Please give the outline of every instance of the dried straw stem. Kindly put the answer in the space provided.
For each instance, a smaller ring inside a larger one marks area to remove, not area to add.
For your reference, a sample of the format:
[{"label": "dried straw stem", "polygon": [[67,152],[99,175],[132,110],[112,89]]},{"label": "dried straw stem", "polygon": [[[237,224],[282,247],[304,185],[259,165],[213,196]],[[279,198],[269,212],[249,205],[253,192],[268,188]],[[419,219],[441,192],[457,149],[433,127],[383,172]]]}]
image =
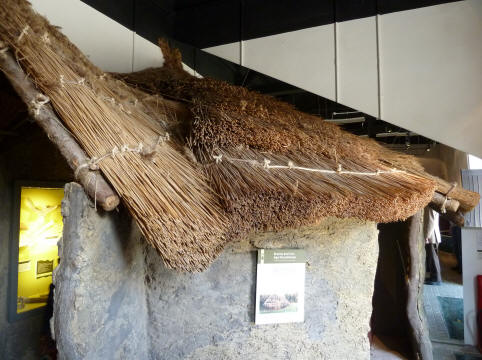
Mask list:
[{"label": "dried straw stem", "polygon": [[34,14],[25,1],[18,2],[11,0],[2,5],[0,30],[3,40],[16,50],[20,62],[42,91],[49,96],[55,109],[81,145],[91,158],[98,158],[115,149],[120,149],[124,146],[135,147],[143,143],[146,153],[124,152],[107,157],[98,164],[102,172],[113,186],[137,222],[144,236],[159,252],[168,267],[191,271],[204,269],[220,251],[224,243],[223,235],[226,221],[221,213],[217,200],[205,182],[202,174],[178,152],[170,141],[158,144],[159,137],[166,134],[167,124],[155,120],[148,106],[141,105],[136,97],[140,92],[129,91],[126,86],[119,84],[119,89],[113,89],[114,80],[102,76],[84,59],[78,64],[73,63],[71,58],[77,51],[50,27],[45,26],[45,21]]},{"label": "dried straw stem", "polygon": [[[44,99],[39,102],[37,98],[39,95],[38,91],[25,74],[14,58],[9,52],[5,52],[4,56],[0,56],[0,69],[3,71],[20,98],[27,104],[31,105],[29,109],[30,115],[45,132],[49,138],[58,148],[60,152],[74,172],[83,163],[89,160],[86,155],[69,132],[62,124],[48,103],[48,99]],[[119,205],[120,199],[103,177],[102,175],[87,168],[83,168],[75,174],[76,180],[80,182],[89,196],[105,210],[109,211],[113,210]]]},{"label": "dried straw stem", "polygon": [[[323,169],[337,169],[337,163],[327,158],[308,159],[302,156],[287,156],[263,153],[245,148],[224,148],[215,150],[215,154],[223,154],[223,159],[229,158],[244,159],[245,161],[222,160],[218,163],[208,151],[197,152],[198,157],[205,166],[211,185],[223,200],[223,205],[232,218],[232,227],[229,236],[236,238],[254,230],[278,230],[288,227],[313,224],[326,216],[353,217],[380,222],[389,222],[407,218],[430,201],[433,190],[433,182],[411,174],[387,173],[373,176],[344,174],[323,174],[294,169],[267,169],[261,165],[266,158],[273,164],[286,164],[290,162],[302,166],[308,166]],[[343,161],[343,168],[359,172],[370,172],[374,170],[349,161]],[[382,167],[378,170],[391,170],[386,167]]]},{"label": "dried straw stem", "polygon": [[[294,169],[265,169],[261,166],[252,166],[249,160],[255,159],[260,163],[267,159],[286,166],[289,162],[310,168],[336,170],[340,164],[344,170],[374,173],[390,169],[389,161],[403,159],[405,164],[412,164],[413,168],[418,170],[416,159],[388,151],[373,141],[362,139],[316,117],[295,110],[291,105],[277,101],[276,99],[208,78],[199,79],[182,72],[174,61],[160,69],[148,69],[137,73],[117,75],[128,83],[151,93],[168,94],[174,98],[182,99],[192,112],[193,118],[190,124],[190,143],[200,163],[204,164],[212,187],[220,196],[227,211],[234,218],[231,234],[264,228],[279,229],[283,227],[314,223],[324,216],[356,217],[381,222],[395,221],[407,218],[429,202],[435,189],[435,182],[427,176],[404,173],[392,173],[373,176],[309,173]],[[228,157],[246,159],[246,162],[214,161],[213,154],[223,154]],[[164,55],[171,50],[163,46]]]}]

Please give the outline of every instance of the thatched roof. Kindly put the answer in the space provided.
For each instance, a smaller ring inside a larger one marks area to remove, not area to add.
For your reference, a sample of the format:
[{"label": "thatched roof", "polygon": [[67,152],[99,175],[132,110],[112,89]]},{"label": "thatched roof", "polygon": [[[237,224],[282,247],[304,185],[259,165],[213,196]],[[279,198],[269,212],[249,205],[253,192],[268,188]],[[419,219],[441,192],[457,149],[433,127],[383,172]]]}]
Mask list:
[{"label": "thatched roof", "polygon": [[[0,8],[0,38],[15,53],[20,64],[42,93],[46,94],[56,112],[92,161],[81,166],[99,169],[115,190],[138,223],[145,237],[159,252],[167,266],[181,270],[202,270],[214,259],[228,241],[236,240],[252,231],[283,228],[314,224],[325,216],[352,217],[379,222],[387,222],[405,219],[429,203],[436,189],[446,186],[426,173],[414,158],[387,150],[374,141],[357,137],[319,118],[298,111],[289,105],[263,95],[208,78],[198,79],[182,71],[179,53],[162,44],[165,61],[164,67],[130,74],[105,75],[55,28],[33,11],[26,1],[5,0]],[[33,115],[39,112],[40,106],[35,102],[29,105]]]}]

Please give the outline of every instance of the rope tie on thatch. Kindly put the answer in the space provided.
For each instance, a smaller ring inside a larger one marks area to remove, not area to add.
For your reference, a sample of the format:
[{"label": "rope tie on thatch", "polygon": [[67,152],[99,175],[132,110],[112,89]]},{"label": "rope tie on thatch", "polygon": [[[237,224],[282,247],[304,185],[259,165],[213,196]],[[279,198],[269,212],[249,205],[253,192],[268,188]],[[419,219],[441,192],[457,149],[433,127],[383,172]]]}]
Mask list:
[{"label": "rope tie on thatch", "polygon": [[47,104],[50,100],[46,95],[40,93],[39,92],[31,102],[30,105],[31,111],[32,109],[34,113],[37,117],[40,113],[40,111],[43,106]]},{"label": "rope tie on thatch", "polygon": [[6,58],[6,54],[9,49],[8,47],[4,47],[0,49],[0,55],[2,58]]},{"label": "rope tie on thatch", "polygon": [[216,164],[218,164],[222,162],[222,159],[223,155],[221,154],[217,155],[213,155],[213,157],[215,160]]},{"label": "rope tie on thatch", "polygon": [[85,78],[83,78],[83,77],[76,81],[71,81],[65,80],[64,75],[60,75],[60,81],[61,87],[65,88],[65,84],[76,85],[85,85]]},{"label": "rope tie on thatch", "polygon": [[51,43],[48,33],[49,32],[45,32],[41,37],[41,39],[46,45],[50,45]]},{"label": "rope tie on thatch", "polygon": [[110,103],[115,106],[116,105],[118,106],[120,110],[130,115],[132,114],[132,112],[128,110],[125,109],[123,105],[119,102],[116,102],[115,98],[113,97],[102,97],[104,100]]},{"label": "rope tie on thatch", "polygon": [[455,182],[451,184],[451,186],[445,195],[444,200],[441,207],[441,213],[445,214],[446,212],[446,205],[449,199],[449,195],[454,189],[457,185]]},{"label": "rope tie on thatch", "polygon": [[0,57],[5,58],[6,58],[7,54],[5,53],[7,53],[9,49],[7,45],[2,41],[0,41]]},{"label": "rope tie on thatch", "polygon": [[118,146],[114,146],[114,148],[103,155],[99,157],[93,157],[88,161],[79,165],[76,169],[74,173],[75,178],[77,178],[80,171],[84,168],[89,168],[89,170],[94,171],[99,170],[99,163],[104,160],[108,158],[113,158],[115,159],[118,154],[129,153],[136,153],[140,154],[143,158],[151,159],[157,150],[157,146],[171,139],[169,133],[164,134],[166,135],[160,135],[156,142],[153,146],[145,147],[141,141],[136,147],[130,147],[126,144],[121,145],[120,148]]},{"label": "rope tie on thatch", "polygon": [[249,163],[253,166],[260,166],[267,170],[272,169],[283,169],[296,170],[319,173],[328,174],[353,175],[362,176],[378,176],[383,174],[406,173],[406,171],[393,168],[389,170],[382,170],[378,169],[373,172],[367,172],[355,171],[343,170],[341,164],[338,165],[336,170],[313,168],[297,166],[291,161],[287,161],[287,165],[271,165],[271,160],[265,158],[262,163],[256,160],[248,159],[242,159],[232,158],[222,154],[213,154],[212,156],[216,164],[221,163],[223,158],[230,162],[245,162]]},{"label": "rope tie on thatch", "polygon": [[26,25],[21,32],[17,39],[17,42],[20,42],[23,38],[24,36],[28,34],[29,28],[30,28],[29,25]]}]

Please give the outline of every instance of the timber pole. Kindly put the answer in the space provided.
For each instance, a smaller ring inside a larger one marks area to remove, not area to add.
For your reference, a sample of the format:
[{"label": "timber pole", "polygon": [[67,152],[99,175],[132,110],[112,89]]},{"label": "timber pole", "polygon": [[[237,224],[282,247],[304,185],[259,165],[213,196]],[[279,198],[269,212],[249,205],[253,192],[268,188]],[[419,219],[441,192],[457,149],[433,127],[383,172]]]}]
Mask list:
[{"label": "timber pole", "polygon": [[71,168],[74,172],[76,180],[83,186],[87,194],[99,204],[104,210],[109,211],[114,209],[118,206],[120,201],[119,197],[105,179],[99,171],[92,171],[86,166],[78,166],[88,163],[89,159],[84,151],[79,145],[71,134],[63,125],[61,121],[57,116],[51,106],[47,103],[48,99],[44,95],[39,92],[20,66],[10,52],[5,52],[0,55],[0,68],[4,73],[19,96],[24,102],[28,106],[30,115],[36,122],[46,133],[48,137],[57,147]]},{"label": "timber pole", "polygon": [[425,242],[421,234],[422,222],[422,212],[418,211],[415,215],[408,219],[408,243],[409,263],[407,267],[407,299],[406,310],[408,319],[410,326],[410,338],[416,360],[433,360],[432,345],[429,336],[427,323],[423,311],[423,288],[425,276]]}]

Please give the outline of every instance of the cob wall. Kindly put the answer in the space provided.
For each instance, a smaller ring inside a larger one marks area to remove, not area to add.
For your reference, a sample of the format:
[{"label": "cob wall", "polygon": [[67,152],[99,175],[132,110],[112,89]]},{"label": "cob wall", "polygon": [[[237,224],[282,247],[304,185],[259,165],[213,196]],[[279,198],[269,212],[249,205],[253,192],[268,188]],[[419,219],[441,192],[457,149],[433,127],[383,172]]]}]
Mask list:
[{"label": "cob wall", "polygon": [[[166,268],[153,249],[143,242],[137,230],[122,213],[97,214],[79,185],[68,184],[63,208],[65,225],[60,265],[55,275],[56,291],[55,325],[60,358],[78,359],[131,358],[176,359],[229,359],[262,358],[268,354],[275,358],[307,359],[312,358],[338,359],[343,358],[370,359],[368,337],[374,279],[378,255],[377,230],[374,223],[350,219],[326,219],[317,226],[271,233],[260,233],[242,242],[231,244],[204,273],[180,273]],[[254,326],[254,307],[257,247],[303,247],[307,252],[305,323],[291,324]]]}]

